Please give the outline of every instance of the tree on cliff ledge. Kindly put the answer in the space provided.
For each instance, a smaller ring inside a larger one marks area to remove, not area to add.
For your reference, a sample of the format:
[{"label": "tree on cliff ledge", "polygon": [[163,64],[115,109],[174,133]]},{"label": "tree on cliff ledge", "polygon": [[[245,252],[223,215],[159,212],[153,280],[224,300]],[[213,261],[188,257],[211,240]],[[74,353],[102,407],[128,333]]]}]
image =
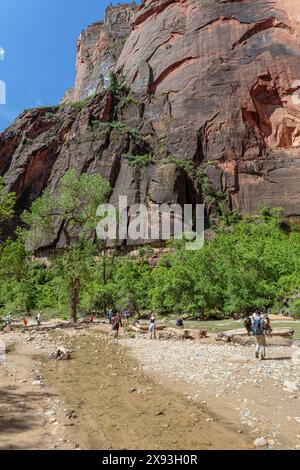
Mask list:
[{"label": "tree on cliff ledge", "polygon": [[2,177],[0,177],[0,224],[1,224],[12,218],[14,214],[15,197],[15,193],[7,193],[5,190],[4,182]]},{"label": "tree on cliff ledge", "polygon": [[53,257],[53,262],[70,294],[72,318],[76,323],[80,291],[85,282],[89,282],[89,274],[92,270],[92,266],[95,253],[95,247],[93,243],[97,221],[96,211],[99,205],[106,202],[110,191],[110,186],[107,180],[98,175],[91,175],[83,174],[79,177],[74,170],[70,170],[64,175],[59,184],[57,193],[52,195],[47,188],[41,197],[34,202],[30,210],[25,212],[22,218],[29,228],[25,233],[26,248],[32,252],[43,246],[49,246],[56,240],[58,232],[63,235],[65,247],[63,257]]}]

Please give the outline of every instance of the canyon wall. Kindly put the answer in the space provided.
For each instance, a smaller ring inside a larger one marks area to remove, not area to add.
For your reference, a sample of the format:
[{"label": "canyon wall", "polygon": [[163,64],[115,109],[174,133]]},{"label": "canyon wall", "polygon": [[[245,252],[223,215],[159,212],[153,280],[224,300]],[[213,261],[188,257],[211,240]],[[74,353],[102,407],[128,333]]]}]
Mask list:
[{"label": "canyon wall", "polygon": [[[100,173],[109,179],[113,188],[111,201],[116,204],[119,195],[128,195],[129,204],[139,202],[195,202],[203,199],[201,188],[185,168],[188,160],[195,169],[201,169],[214,189],[225,193],[232,208],[256,214],[261,204],[283,208],[286,215],[300,216],[300,98],[297,92],[300,87],[300,6],[297,0],[150,0],[145,0],[139,8],[134,5],[109,7],[104,22],[95,24],[82,33],[78,45],[77,76],[74,90],[67,93],[63,106],[26,111],[0,137],[0,174],[4,176],[7,188],[16,191],[19,212],[30,205],[47,185],[55,192],[60,177],[71,167],[79,172]],[[108,74],[110,70],[117,73],[121,91],[109,89]],[[63,247],[64,241],[59,230],[55,244]],[[90,100],[82,104],[77,101],[89,96]]]},{"label": "canyon wall", "polygon": [[132,20],[137,9],[135,2],[130,4],[113,7],[108,7],[105,13],[104,21],[92,25],[82,32],[77,43],[76,80],[72,100],[76,101],[84,99],[100,90],[109,86],[109,75],[111,71],[114,71],[118,58],[130,33]]},{"label": "canyon wall", "polygon": [[147,0],[135,18],[133,30],[122,52],[118,65],[132,91],[143,97],[152,95],[151,103],[146,105],[145,116],[149,117],[159,139],[165,141],[170,153],[182,159],[191,159],[198,165],[204,166],[209,177],[215,186],[228,193],[234,207],[251,212],[256,212],[260,202],[272,206],[282,206],[287,214],[299,214],[300,152],[300,106],[296,91],[300,85],[300,3],[295,0],[243,0],[237,1],[177,0]]}]

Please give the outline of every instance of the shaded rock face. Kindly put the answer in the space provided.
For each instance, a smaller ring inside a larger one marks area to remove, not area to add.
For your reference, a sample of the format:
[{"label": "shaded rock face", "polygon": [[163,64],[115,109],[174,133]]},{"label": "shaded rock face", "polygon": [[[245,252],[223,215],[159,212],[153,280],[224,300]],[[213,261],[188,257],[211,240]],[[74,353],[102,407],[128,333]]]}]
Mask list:
[{"label": "shaded rock face", "polygon": [[76,81],[72,99],[75,101],[81,100],[95,93],[101,89],[109,87],[109,73],[115,69],[116,62],[131,31],[131,24],[138,5],[132,3],[115,7],[108,7],[105,14],[105,18],[103,22],[95,23],[82,32],[78,41],[77,48]]},{"label": "shaded rock face", "polygon": [[271,206],[282,206],[287,214],[299,214],[300,150],[300,100],[295,96],[300,83],[300,5],[293,0],[254,0],[209,2],[205,0],[146,0],[136,16],[132,32],[122,52],[117,68],[126,78],[127,82],[133,91],[143,97],[150,94],[152,98],[146,109],[146,114],[160,139],[165,140],[169,151],[179,158],[192,160],[197,164],[202,164],[214,185],[229,194],[233,206],[245,211],[255,212],[261,202]]},{"label": "shaded rock face", "polygon": [[[0,174],[4,176],[7,189],[17,193],[17,214],[30,206],[47,186],[54,194],[61,178],[68,169],[74,169],[79,173],[85,172],[90,174],[99,173],[108,179],[113,189],[110,202],[118,208],[119,196],[128,196],[128,206],[140,203],[183,203],[187,201],[195,203],[196,197],[194,193],[193,183],[183,169],[172,163],[160,164],[153,156],[153,161],[142,166],[134,164],[134,156],[147,156],[154,152],[153,148],[159,144],[154,133],[143,118],[143,104],[117,99],[109,93],[104,92],[96,95],[90,103],[79,110],[77,106],[71,104],[63,106],[29,111],[22,114],[9,129],[0,135]],[[57,238],[52,243],[59,248],[66,244],[61,228],[57,226]],[[103,120],[104,110],[106,114],[106,121]],[[133,162],[127,157],[133,158]]]},{"label": "shaded rock face", "polygon": [[[241,1],[175,0],[146,0],[139,8],[133,5],[108,8],[104,23],[97,23],[83,33],[79,42],[75,90],[67,93],[62,106],[25,112],[0,137],[0,174],[4,176],[8,190],[17,191],[18,212],[29,206],[47,185],[55,192],[59,179],[71,167],[80,172],[99,173],[108,178],[113,188],[110,202],[118,204],[118,196],[128,195],[128,203],[193,203],[201,201],[201,188],[183,171],[181,161],[189,160],[196,168],[201,167],[214,187],[226,193],[233,208],[255,213],[261,204],[283,207],[286,215],[300,215],[300,101],[297,91],[300,86],[300,9],[294,0],[245,0]],[[120,96],[105,89],[109,69],[117,71],[131,90]],[[82,107],[71,103],[85,98],[96,91],[96,95]],[[135,164],[134,158],[145,157],[145,164]],[[56,246],[64,246],[58,229]]]}]

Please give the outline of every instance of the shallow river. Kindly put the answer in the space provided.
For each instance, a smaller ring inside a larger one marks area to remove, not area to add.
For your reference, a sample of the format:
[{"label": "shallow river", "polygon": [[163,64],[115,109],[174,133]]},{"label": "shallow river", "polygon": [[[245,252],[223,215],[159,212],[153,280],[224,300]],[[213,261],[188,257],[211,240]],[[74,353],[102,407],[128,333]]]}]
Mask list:
[{"label": "shallow river", "polygon": [[249,448],[246,437],[234,430],[230,424],[218,420],[216,416],[210,416],[202,409],[200,404],[189,401],[188,398],[154,381],[139,370],[137,365],[124,348],[120,347],[118,343],[101,334],[100,337],[85,337],[76,339],[72,346],[73,352],[71,361],[61,362],[46,362],[42,370],[47,381],[53,385],[58,395],[63,397],[67,405],[77,415],[74,428],[81,449],[171,449],[240,449]]}]

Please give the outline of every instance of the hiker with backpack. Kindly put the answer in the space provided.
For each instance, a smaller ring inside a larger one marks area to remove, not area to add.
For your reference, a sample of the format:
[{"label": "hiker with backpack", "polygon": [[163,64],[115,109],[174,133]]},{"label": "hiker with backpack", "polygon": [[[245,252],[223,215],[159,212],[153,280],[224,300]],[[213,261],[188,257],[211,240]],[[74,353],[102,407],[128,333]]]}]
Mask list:
[{"label": "hiker with backpack", "polygon": [[149,327],[150,339],[152,340],[153,338],[156,339],[156,327],[157,329],[156,319],[154,315],[152,315],[149,322]]},{"label": "hiker with backpack", "polygon": [[112,321],[114,316],[113,309],[109,309],[107,316],[109,321],[109,324],[112,325]]},{"label": "hiker with backpack", "polygon": [[37,325],[39,328],[41,325],[41,316],[42,312],[38,312],[38,313],[35,319],[36,319]]},{"label": "hiker with backpack", "polygon": [[257,308],[252,317],[252,333],[255,339],[256,346],[255,351],[255,355],[257,359],[259,359],[264,360],[266,356],[266,340],[264,322],[265,324],[264,319],[261,315],[260,309],[259,311]]},{"label": "hiker with backpack", "polygon": [[12,313],[10,312],[9,311],[5,319],[4,329],[7,331],[10,331],[11,330],[12,320]]}]

